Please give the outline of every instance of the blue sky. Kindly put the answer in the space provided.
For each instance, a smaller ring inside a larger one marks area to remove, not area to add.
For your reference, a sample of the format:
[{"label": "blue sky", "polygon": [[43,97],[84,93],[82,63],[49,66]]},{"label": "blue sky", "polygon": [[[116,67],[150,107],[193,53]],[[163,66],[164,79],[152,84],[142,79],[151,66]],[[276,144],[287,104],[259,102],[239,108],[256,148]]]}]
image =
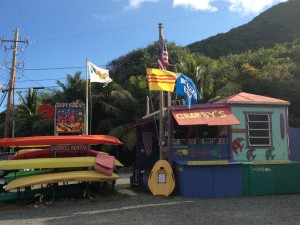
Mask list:
[{"label": "blue sky", "polygon": [[[86,78],[85,63],[87,58],[96,65],[103,68],[110,61],[139,48],[143,48],[158,40],[158,23],[163,23],[163,35],[169,41],[173,41],[180,46],[185,46],[196,41],[202,40],[220,33],[224,33],[234,28],[249,22],[256,16],[270,7],[286,0],[100,0],[0,0],[0,36],[5,40],[13,40],[15,28],[19,28],[19,37],[23,39],[29,37],[30,45],[18,44],[24,51],[18,51],[18,57],[19,67],[17,71],[15,87],[17,91],[22,91],[32,87],[44,87],[48,90],[57,86],[56,79],[65,84],[67,73],[73,74],[77,71],[83,71],[82,78]],[[5,88],[9,80],[9,74],[6,70],[10,70],[12,57],[11,43],[4,42],[0,47],[0,87]],[[6,98],[0,107],[0,112],[6,108]],[[19,102],[16,96],[15,102]]]}]

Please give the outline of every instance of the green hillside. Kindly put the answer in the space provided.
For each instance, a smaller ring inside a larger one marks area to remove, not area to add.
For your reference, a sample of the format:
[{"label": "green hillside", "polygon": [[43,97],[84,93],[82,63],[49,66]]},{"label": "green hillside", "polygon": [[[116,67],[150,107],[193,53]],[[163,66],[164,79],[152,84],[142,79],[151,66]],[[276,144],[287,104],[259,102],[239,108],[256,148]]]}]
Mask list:
[{"label": "green hillside", "polygon": [[226,33],[216,35],[207,39],[193,43],[187,46],[192,52],[197,52],[213,58],[217,58],[224,55],[228,55],[230,53],[234,54],[243,52],[247,50],[256,50],[260,48],[271,48],[276,44],[286,42],[290,42],[300,37],[300,0],[289,0],[288,2],[282,3],[273,7],[256,17],[250,22],[242,26],[233,29]]}]

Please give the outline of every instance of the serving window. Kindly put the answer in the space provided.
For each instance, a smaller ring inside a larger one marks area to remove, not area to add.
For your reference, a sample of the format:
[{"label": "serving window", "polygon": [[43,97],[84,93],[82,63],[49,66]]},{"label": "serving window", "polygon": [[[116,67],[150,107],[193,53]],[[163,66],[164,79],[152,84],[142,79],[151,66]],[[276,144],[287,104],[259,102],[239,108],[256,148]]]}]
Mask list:
[{"label": "serving window", "polygon": [[192,126],[176,126],[174,130],[173,144],[225,144],[227,143],[228,133],[228,126],[215,126],[199,125],[196,125]]}]

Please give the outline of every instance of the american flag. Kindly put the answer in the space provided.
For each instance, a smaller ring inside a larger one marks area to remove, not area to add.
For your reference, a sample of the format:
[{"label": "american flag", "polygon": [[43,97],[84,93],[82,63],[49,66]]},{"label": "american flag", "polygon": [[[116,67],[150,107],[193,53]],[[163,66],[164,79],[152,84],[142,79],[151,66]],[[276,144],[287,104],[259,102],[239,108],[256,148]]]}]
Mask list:
[{"label": "american flag", "polygon": [[167,49],[166,44],[163,37],[161,37],[160,40],[161,40],[160,42],[160,46],[158,60],[159,69],[166,70],[166,68],[169,64],[168,57],[168,53]]}]

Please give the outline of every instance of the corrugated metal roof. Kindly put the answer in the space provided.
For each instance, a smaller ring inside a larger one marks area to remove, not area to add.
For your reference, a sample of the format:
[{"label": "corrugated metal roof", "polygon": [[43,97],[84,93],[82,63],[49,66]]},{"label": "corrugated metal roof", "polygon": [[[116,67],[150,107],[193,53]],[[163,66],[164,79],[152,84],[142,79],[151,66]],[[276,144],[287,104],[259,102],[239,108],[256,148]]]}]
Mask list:
[{"label": "corrugated metal roof", "polygon": [[269,97],[258,95],[248,93],[244,92],[241,92],[237,94],[226,98],[216,102],[215,103],[237,104],[265,104],[284,105],[290,105],[290,102],[283,100]]}]

